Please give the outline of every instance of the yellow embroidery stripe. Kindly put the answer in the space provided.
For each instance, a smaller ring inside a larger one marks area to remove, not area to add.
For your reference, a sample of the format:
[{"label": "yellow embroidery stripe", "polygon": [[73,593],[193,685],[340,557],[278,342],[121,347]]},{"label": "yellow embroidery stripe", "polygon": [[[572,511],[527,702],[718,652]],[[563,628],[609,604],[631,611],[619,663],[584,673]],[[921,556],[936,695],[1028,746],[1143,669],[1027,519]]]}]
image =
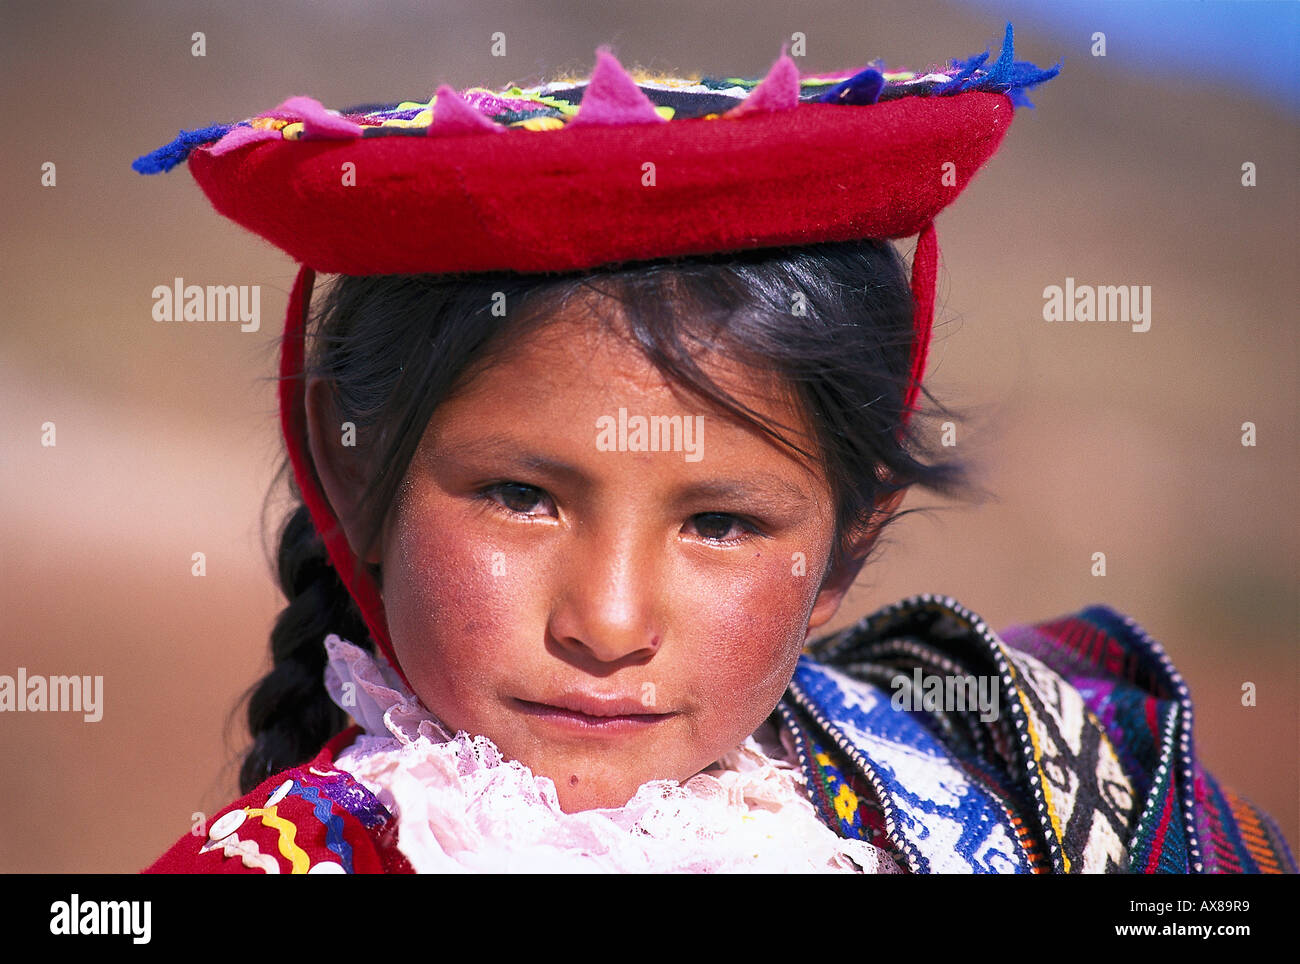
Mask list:
[{"label": "yellow embroidery stripe", "polygon": [[291,874],[305,874],[310,866],[310,859],[304,850],[296,845],[296,825],[277,814],[277,805],[264,808],[245,808],[245,812],[250,816],[259,817],[263,824],[279,831],[278,847],[281,854],[291,862]]},{"label": "yellow embroidery stripe", "polygon": [[[1051,790],[1041,765],[1042,754],[1036,732],[1037,719],[1021,691],[1021,687],[1016,685],[1016,696],[1026,716],[1027,726],[1034,753],[1034,761],[1045,800],[1052,829],[1060,847],[1065,872],[1070,873],[1071,862],[1064,848],[1063,835],[1057,811],[1053,803]],[[1018,681],[1019,674],[1009,658],[1007,664],[1013,678]]]}]

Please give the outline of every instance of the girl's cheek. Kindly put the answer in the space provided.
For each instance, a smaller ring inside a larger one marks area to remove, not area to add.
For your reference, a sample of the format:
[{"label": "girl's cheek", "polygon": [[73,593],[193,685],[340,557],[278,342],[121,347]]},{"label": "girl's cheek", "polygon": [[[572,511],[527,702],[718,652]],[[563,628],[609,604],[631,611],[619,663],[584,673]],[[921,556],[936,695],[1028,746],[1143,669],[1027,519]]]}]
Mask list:
[{"label": "girl's cheek", "polygon": [[500,665],[510,639],[522,636],[509,621],[525,618],[531,583],[522,567],[504,551],[481,536],[473,520],[457,516],[453,506],[441,510],[429,501],[399,515],[396,537],[396,575],[391,592],[385,592],[385,605],[403,666],[411,666],[412,683],[416,674],[443,688],[455,680],[472,686],[485,666]]},{"label": "girl's cheek", "polygon": [[[492,539],[480,516],[459,503],[416,489],[397,515],[393,577],[385,576],[385,603],[400,661],[422,697],[444,703],[478,690],[528,655],[515,651],[516,641],[540,639],[545,630],[545,599],[551,595],[550,572],[556,561],[548,552],[533,556],[506,541]],[[744,565],[726,564],[719,558],[685,556],[657,570],[662,583],[644,588],[650,595],[671,601],[669,607],[648,606],[668,616],[667,635],[678,640],[678,652],[652,666],[668,671],[688,688],[711,698],[730,689],[747,696],[783,692],[806,636],[806,615],[811,609],[815,575],[802,575],[787,546],[766,548]]]},{"label": "girl's cheek", "polygon": [[815,593],[814,577],[796,574],[798,567],[789,563],[789,553],[773,550],[743,574],[696,579],[689,605],[681,612],[693,623],[686,632],[698,641],[700,681],[712,689],[729,686],[744,687],[742,692],[756,690],[784,690],[806,636],[806,621]]}]

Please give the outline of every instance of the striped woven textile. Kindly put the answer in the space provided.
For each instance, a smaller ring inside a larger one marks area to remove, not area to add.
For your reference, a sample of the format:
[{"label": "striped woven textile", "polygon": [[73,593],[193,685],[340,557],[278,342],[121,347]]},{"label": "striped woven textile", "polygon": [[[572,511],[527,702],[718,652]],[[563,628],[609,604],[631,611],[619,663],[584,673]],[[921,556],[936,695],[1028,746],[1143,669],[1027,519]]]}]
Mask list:
[{"label": "striped woven textile", "polygon": [[[885,608],[852,626],[810,644],[778,713],[795,738],[814,805],[833,830],[891,849],[900,865],[913,872],[1296,873],[1297,863],[1277,825],[1268,815],[1218,783],[1195,759],[1191,694],[1165,652],[1135,621],[1105,606],[1092,606],[1066,618],[994,632],[978,616],[949,597],[920,594]],[[997,710],[940,699],[918,706],[917,680],[963,680],[970,695],[982,680]]]}]

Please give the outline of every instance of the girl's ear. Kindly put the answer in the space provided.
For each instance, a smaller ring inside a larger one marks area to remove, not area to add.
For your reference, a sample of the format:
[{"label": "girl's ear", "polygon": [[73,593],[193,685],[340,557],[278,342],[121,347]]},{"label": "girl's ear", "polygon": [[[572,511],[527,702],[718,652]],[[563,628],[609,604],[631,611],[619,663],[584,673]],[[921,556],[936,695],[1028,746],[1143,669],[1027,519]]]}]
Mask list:
[{"label": "girl's ear", "polygon": [[835,615],[866,561],[879,535],[881,524],[894,514],[906,493],[906,489],[900,489],[884,496],[876,502],[872,525],[864,531],[859,532],[852,542],[841,565],[828,573],[824,579],[809,619],[808,627],[809,631],[826,623]]},{"label": "girl's ear", "polygon": [[[365,482],[356,450],[342,445],[343,429],[337,414],[330,383],[326,379],[314,378],[308,381],[305,401],[308,442],[311,458],[325,495],[341,524],[354,555],[362,540],[361,526],[356,509],[364,489]],[[361,562],[367,563],[381,563],[381,548],[376,546]]]}]

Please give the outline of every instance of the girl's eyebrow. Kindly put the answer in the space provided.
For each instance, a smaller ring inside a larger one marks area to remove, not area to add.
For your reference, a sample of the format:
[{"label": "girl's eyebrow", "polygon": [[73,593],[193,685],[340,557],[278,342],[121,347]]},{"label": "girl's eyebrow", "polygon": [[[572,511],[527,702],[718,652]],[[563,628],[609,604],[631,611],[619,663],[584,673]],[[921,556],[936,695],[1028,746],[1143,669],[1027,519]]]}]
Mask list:
[{"label": "girl's eyebrow", "polygon": [[[487,459],[506,463],[515,468],[545,474],[582,489],[595,488],[595,482],[585,471],[569,463],[531,450],[517,439],[495,433],[437,447],[435,459],[457,462]],[[743,480],[722,478],[694,481],[677,488],[673,495],[679,503],[701,498],[744,500],[761,500],[775,510],[806,510],[811,506],[812,496],[806,489],[777,474],[759,471],[746,474]]]}]

